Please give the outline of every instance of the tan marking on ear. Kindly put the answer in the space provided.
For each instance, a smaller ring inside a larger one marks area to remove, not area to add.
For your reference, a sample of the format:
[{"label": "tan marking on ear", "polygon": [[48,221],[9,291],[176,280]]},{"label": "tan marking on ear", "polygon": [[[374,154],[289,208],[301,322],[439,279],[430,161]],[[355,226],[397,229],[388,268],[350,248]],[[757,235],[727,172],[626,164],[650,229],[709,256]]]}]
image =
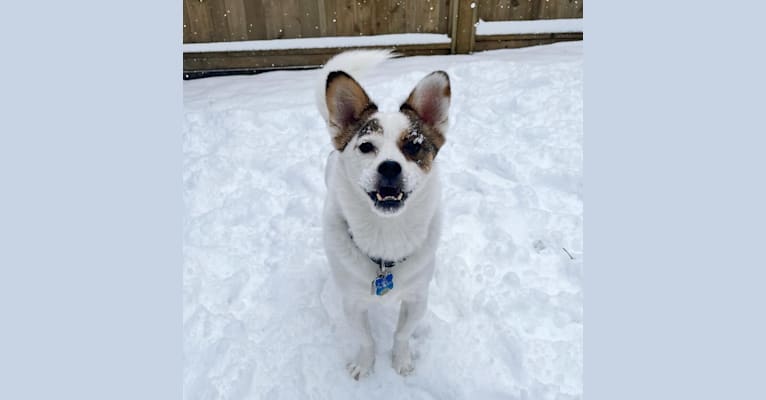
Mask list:
[{"label": "tan marking on ear", "polygon": [[350,141],[353,136],[370,115],[377,111],[377,106],[371,102],[367,94],[353,78],[344,72],[340,71],[333,71],[327,77],[325,99],[327,105],[330,129],[334,130],[332,140],[335,148],[342,151]]},{"label": "tan marking on ear", "polygon": [[448,118],[451,95],[451,86],[448,74],[443,71],[435,71],[422,78],[411,92],[406,101],[401,105],[400,110],[409,109],[415,112],[425,124],[435,126],[442,125],[446,125]]}]

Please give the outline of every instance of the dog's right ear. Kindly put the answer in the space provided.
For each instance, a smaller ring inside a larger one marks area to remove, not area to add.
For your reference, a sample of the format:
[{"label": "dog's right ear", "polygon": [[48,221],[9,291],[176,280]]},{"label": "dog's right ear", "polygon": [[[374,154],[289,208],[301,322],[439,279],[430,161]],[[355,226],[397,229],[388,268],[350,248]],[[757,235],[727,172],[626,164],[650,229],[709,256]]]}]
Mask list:
[{"label": "dog's right ear", "polygon": [[334,71],[329,73],[327,78],[325,96],[329,117],[329,123],[333,131],[333,141],[337,149],[342,150],[350,140],[352,135],[349,134],[348,128],[359,122],[362,117],[365,113],[377,111],[377,106],[371,102],[367,94],[357,82],[350,76],[344,72],[340,71]]}]

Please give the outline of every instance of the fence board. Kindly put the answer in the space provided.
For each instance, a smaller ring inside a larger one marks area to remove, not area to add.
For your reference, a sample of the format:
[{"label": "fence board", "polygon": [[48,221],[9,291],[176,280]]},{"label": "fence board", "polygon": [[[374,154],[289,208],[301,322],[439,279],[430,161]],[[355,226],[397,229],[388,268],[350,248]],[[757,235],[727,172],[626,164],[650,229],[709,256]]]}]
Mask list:
[{"label": "fence board", "polygon": [[323,0],[324,7],[325,23],[326,28],[325,29],[326,32],[323,36],[337,36],[337,19],[336,4],[337,0]]},{"label": "fence board", "polygon": [[302,37],[302,32],[301,21],[303,17],[302,13],[300,11],[300,7],[299,0],[280,0],[281,12],[280,16],[282,32],[285,38],[297,38]]},{"label": "fence board", "polygon": [[477,19],[477,11],[472,0],[455,0],[457,5],[453,7],[455,23],[455,28],[453,29],[452,48],[453,53],[462,54],[467,54],[473,51],[475,32],[475,23]]},{"label": "fence board", "polygon": [[247,26],[247,34],[248,40],[255,40],[264,39],[267,37],[266,26],[264,22],[266,13],[263,5],[260,0],[245,0],[244,4]]},{"label": "fence board", "polygon": [[389,33],[398,32],[407,32],[407,22],[405,4],[402,4],[401,0],[388,0],[389,8]]},{"label": "fence board", "polygon": [[325,0],[317,0],[317,9],[316,9],[318,21],[319,32],[319,36],[327,36],[327,24],[328,20],[325,10],[326,12],[325,4]]},{"label": "fence board", "polygon": [[183,10],[183,43],[190,43],[192,39],[191,31],[191,27],[190,20],[186,6],[185,2],[182,8]]},{"label": "fence board", "polygon": [[299,0],[301,33],[302,37],[317,37],[321,36],[320,31],[320,15],[318,7],[318,2],[315,0]]},{"label": "fence board", "polygon": [[537,0],[541,2],[539,18],[542,19],[571,18],[582,18],[582,0]]},{"label": "fence board", "polygon": [[356,0],[336,0],[336,36],[351,36],[355,35],[354,28],[355,8]]},{"label": "fence board", "polygon": [[372,14],[373,16],[371,30],[372,28],[372,34],[385,34],[390,32],[389,19],[388,4],[388,0],[373,0],[372,7]]},{"label": "fence board", "polygon": [[418,22],[416,11],[418,7],[416,0],[400,0],[404,7],[405,11],[405,15],[407,30],[406,32],[413,32],[417,33],[421,32],[419,21]]},{"label": "fence board", "polygon": [[367,0],[357,0],[354,9],[354,33],[360,35],[369,35],[373,34],[372,24],[373,20],[373,4]]},{"label": "fence board", "polygon": [[283,34],[280,30],[281,28],[281,11],[280,2],[273,2],[269,0],[260,0],[261,6],[263,13],[262,19],[260,21],[265,31],[265,37],[262,39],[277,39],[282,38]]},{"label": "fence board", "polygon": [[213,30],[212,35],[213,41],[229,41],[228,24],[225,4],[220,0],[206,0],[202,2],[206,5],[212,20]]},{"label": "fence board", "polygon": [[186,10],[189,16],[189,23],[191,34],[191,39],[188,43],[205,42],[209,42],[213,41],[213,24],[206,4],[197,0],[185,0],[184,3]]},{"label": "fence board", "polygon": [[528,20],[532,19],[536,19],[536,14],[534,13],[535,7],[546,0],[481,0],[479,3],[479,18],[486,21]]},{"label": "fence board", "polygon": [[449,16],[451,4],[450,0],[439,0],[439,24],[438,33],[449,33],[450,29]]},{"label": "fence board", "polygon": [[426,0],[426,2],[423,6],[419,7],[416,16],[418,20],[422,21],[422,32],[429,33],[438,33],[438,28],[439,2],[436,0]]},{"label": "fence board", "polygon": [[246,13],[245,12],[244,0],[224,0],[226,20],[228,29],[228,39],[233,41],[240,40],[247,40],[248,36],[247,31]]}]

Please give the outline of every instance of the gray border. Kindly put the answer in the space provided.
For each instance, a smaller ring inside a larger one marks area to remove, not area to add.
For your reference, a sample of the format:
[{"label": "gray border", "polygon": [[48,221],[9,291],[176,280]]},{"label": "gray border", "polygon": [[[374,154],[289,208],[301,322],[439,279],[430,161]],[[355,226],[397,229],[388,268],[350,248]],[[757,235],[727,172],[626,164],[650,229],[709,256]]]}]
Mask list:
[{"label": "gray border", "polygon": [[181,139],[181,2],[140,1],[120,6],[94,1],[77,2],[3,3],[3,46],[0,134],[0,297],[0,399],[172,399],[181,397],[182,356],[181,339]]},{"label": "gray border", "polygon": [[[0,342],[0,398],[167,399],[181,397],[181,225],[180,173],[181,53],[180,4],[132,1],[130,8],[109,9],[101,2],[47,3],[31,25],[29,4],[7,3],[3,12],[12,17],[2,25],[5,58],[2,73],[2,133],[0,137],[0,181],[3,189],[0,210],[0,313],[3,327]],[[664,2],[661,7],[590,0],[586,13],[585,165],[587,270],[586,274],[585,397],[589,399],[752,398],[762,390],[764,347],[764,255],[763,130],[764,60],[759,57],[763,5]]]},{"label": "gray border", "polygon": [[764,125],[764,44],[761,29],[765,8],[759,3],[670,2],[643,4],[590,0],[585,15],[585,243],[586,249],[584,399],[740,399],[765,398],[763,386],[766,330],[764,230],[766,129]]}]

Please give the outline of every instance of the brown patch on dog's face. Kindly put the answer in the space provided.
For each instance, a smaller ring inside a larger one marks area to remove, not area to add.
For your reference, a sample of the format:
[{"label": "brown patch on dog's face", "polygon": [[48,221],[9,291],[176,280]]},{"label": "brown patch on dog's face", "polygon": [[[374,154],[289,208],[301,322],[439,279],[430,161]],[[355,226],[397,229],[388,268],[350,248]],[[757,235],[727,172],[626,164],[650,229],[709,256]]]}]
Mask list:
[{"label": "brown patch on dog's face", "polygon": [[372,102],[367,109],[365,109],[357,119],[345,127],[339,130],[333,138],[333,144],[338,151],[343,151],[354,136],[358,134],[361,136],[367,133],[366,130],[374,120],[368,120],[377,110],[377,106]]},{"label": "brown patch on dog's face", "polygon": [[372,102],[359,84],[349,75],[341,71],[333,71],[328,75],[325,94],[330,126],[333,131],[332,140],[336,149],[342,152],[353,137],[366,123],[370,116],[377,111],[377,106]]},{"label": "brown patch on dog's face", "polygon": [[422,123],[414,111],[403,106],[401,112],[407,116],[411,123],[409,130],[403,131],[400,135],[398,142],[398,146],[406,159],[414,162],[425,172],[429,172],[433,162],[440,148],[445,142],[445,137],[439,130],[433,127]]}]

